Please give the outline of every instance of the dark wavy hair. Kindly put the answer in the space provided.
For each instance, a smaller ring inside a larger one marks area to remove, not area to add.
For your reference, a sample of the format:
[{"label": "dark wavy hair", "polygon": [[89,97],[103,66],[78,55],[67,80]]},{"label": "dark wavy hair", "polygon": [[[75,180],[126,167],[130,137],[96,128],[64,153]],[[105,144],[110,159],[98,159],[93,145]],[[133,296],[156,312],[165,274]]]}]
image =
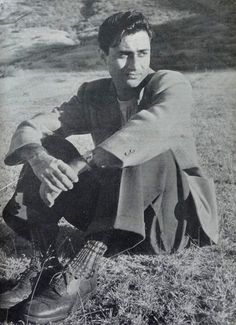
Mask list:
[{"label": "dark wavy hair", "polygon": [[148,21],[145,16],[141,13],[136,11],[128,11],[124,12],[119,12],[107,18],[102,24],[99,29],[98,38],[99,47],[108,55],[109,53],[109,48],[117,46],[120,42],[123,36],[135,33],[139,31],[146,31],[149,36],[151,41],[152,35],[152,31]]}]

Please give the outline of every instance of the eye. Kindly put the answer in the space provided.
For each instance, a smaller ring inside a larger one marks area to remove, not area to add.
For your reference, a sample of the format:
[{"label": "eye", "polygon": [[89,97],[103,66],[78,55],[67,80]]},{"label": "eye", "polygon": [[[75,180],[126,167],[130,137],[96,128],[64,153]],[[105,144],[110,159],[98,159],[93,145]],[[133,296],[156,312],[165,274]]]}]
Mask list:
[{"label": "eye", "polygon": [[123,52],[119,52],[118,57],[121,58],[125,58],[129,55],[128,54]]},{"label": "eye", "polygon": [[147,50],[142,50],[144,51],[139,51],[138,54],[139,57],[144,57],[148,55],[149,53],[149,51]]}]

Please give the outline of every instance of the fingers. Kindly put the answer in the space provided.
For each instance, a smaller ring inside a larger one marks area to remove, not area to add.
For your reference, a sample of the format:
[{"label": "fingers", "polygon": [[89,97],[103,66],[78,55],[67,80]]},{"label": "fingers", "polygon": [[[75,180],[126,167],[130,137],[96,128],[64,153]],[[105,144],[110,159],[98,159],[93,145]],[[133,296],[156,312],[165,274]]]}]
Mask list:
[{"label": "fingers", "polygon": [[52,184],[51,188],[54,187],[58,188],[56,189],[58,190],[67,191],[73,188],[73,183],[62,174],[59,173],[61,172],[53,171],[50,173],[45,175],[45,179]]},{"label": "fingers", "polygon": [[57,162],[57,166],[60,171],[68,177],[71,181],[72,182],[78,182],[78,177],[76,173],[74,171],[69,165],[65,163],[61,160],[58,160]]},{"label": "fingers", "polygon": [[41,185],[39,191],[40,196],[43,201],[46,205],[50,207],[52,203],[49,198],[48,195],[47,191],[46,190],[47,185],[44,184],[46,183],[41,183]]},{"label": "fingers", "polygon": [[54,204],[55,199],[57,198],[60,193],[61,192],[57,192],[51,191],[51,189],[44,183],[42,183],[39,190],[40,196],[43,201],[48,207],[52,207]]},{"label": "fingers", "polygon": [[43,182],[49,187],[51,191],[56,192],[66,191],[68,190],[64,188],[66,187],[62,187],[65,189],[62,189],[52,183],[52,182],[49,178],[51,177],[49,176],[42,175],[41,177]]},{"label": "fingers", "polygon": [[54,159],[50,164],[50,168],[47,168],[44,173],[41,177],[44,182],[54,191],[67,191],[72,189],[73,187],[73,182],[77,182],[78,180],[78,176],[77,176],[72,168],[61,160]]},{"label": "fingers", "polygon": [[43,182],[54,192],[72,190],[74,182],[78,182],[78,177],[74,170],[68,165],[61,160],[55,158],[49,155],[48,155],[43,159],[39,159],[37,164],[32,165],[35,175]]}]

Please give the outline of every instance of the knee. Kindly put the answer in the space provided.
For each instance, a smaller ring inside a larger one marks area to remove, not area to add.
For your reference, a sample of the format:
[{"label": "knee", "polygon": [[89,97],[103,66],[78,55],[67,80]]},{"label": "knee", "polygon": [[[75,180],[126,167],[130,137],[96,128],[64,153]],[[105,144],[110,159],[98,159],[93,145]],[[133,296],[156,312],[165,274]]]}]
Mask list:
[{"label": "knee", "polygon": [[13,220],[11,211],[12,210],[11,207],[11,201],[9,201],[3,210],[2,215],[2,217],[5,223],[11,228],[12,228],[12,218]]},{"label": "knee", "polygon": [[12,199],[11,199],[3,210],[2,215],[2,217],[7,226],[20,236],[28,240],[29,238],[29,236],[27,228],[27,220],[24,220],[17,216],[17,208],[12,201]]},{"label": "knee", "polygon": [[170,150],[164,152],[157,157],[157,163],[156,167],[158,175],[158,180],[160,181],[162,180],[169,183],[168,180],[172,180],[172,181],[176,179],[177,170],[177,166],[174,154],[172,154],[174,153]]},{"label": "knee", "polygon": [[49,154],[55,157],[55,158],[63,160],[65,163],[69,163],[72,161],[81,157],[80,153],[78,151],[72,143],[65,139],[55,135],[50,135],[52,136],[48,136],[42,140],[42,144]]},{"label": "knee", "polygon": [[176,169],[176,160],[173,152],[171,151],[173,150],[168,150],[161,154],[160,155],[160,166],[165,169],[165,171],[169,173],[169,172],[177,170]]}]

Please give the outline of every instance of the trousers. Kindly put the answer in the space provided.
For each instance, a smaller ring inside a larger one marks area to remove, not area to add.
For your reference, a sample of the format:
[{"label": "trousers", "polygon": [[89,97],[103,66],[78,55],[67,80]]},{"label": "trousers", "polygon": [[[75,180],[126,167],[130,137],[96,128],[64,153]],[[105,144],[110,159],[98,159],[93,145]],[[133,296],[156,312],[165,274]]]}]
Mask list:
[{"label": "trousers", "polygon": [[[157,254],[161,252],[171,253],[189,246],[192,241],[201,246],[210,243],[209,239],[203,230],[199,221],[186,177],[179,167],[172,151],[168,150],[142,165],[123,168],[93,168],[80,175],[79,180],[70,191],[62,192],[55,202],[54,206],[50,208],[45,205],[39,194],[40,181],[34,174],[28,163],[23,166],[16,189],[13,196],[9,201],[3,211],[3,217],[8,226],[12,228],[18,235],[30,240],[30,234],[29,229],[33,227],[44,227],[57,235],[59,220],[63,217],[73,226],[81,230],[85,238],[102,239],[105,234],[109,236],[107,257],[129,249],[135,252],[141,252],[151,254]],[[68,163],[78,154],[77,149],[67,140],[53,136],[49,136],[42,143],[45,148],[51,155]]]}]

